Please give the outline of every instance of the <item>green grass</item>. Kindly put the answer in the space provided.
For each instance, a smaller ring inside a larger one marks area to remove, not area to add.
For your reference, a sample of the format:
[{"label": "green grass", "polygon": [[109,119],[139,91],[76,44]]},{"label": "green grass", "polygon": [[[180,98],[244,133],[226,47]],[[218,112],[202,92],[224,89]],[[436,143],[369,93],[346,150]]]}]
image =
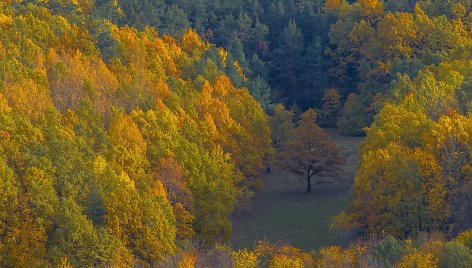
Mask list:
[{"label": "green grass", "polygon": [[345,209],[351,197],[351,187],[358,161],[357,154],[357,149],[361,139],[340,136],[335,130],[327,130],[333,141],[341,147],[345,163],[339,177],[333,178],[334,184],[314,185],[313,193],[305,194],[306,185],[304,181],[300,181],[297,177],[289,173],[272,168],[272,172],[263,176],[264,190],[255,195],[251,209],[234,217],[233,222],[233,234],[231,242],[234,248],[251,247],[257,241],[262,240],[274,242],[284,242],[307,251],[316,250],[326,245],[343,243],[346,238],[345,235],[339,235],[332,232],[329,227],[332,221],[332,217]]}]

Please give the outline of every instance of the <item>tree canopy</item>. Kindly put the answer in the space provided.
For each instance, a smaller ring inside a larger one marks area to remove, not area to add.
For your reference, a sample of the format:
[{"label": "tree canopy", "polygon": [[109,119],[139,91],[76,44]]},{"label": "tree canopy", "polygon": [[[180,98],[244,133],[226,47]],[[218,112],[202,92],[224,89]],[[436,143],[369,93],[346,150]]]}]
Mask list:
[{"label": "tree canopy", "polygon": [[[154,265],[177,251],[180,242],[193,238],[211,244],[227,239],[231,233],[230,216],[238,203],[248,202],[254,181],[263,169],[271,151],[268,117],[246,88],[234,86],[230,73],[237,61],[230,59],[227,51],[205,41],[185,23],[160,22],[177,36],[159,35],[154,28],[146,27],[139,29],[119,25],[99,14],[102,5],[117,11],[105,14],[122,17],[120,6],[106,1],[89,2],[45,1],[40,3],[14,1],[0,6],[0,82],[0,188],[2,202],[0,206],[0,267],[36,267],[55,266],[66,263],[75,267],[90,266],[131,266],[135,264]],[[267,102],[268,85],[263,81],[255,81],[261,101]],[[164,10],[170,20],[184,14],[175,5]],[[137,7],[135,20],[156,9]],[[243,69],[232,76],[245,81]]]},{"label": "tree canopy", "polygon": [[307,182],[307,192],[311,192],[313,179],[317,184],[320,180],[320,176],[333,175],[339,170],[339,166],[343,162],[340,156],[339,148],[335,144],[331,143],[327,134],[315,124],[316,118],[316,112],[312,109],[308,109],[302,116],[296,127],[292,131],[287,141],[277,155],[276,163],[283,169],[294,173]]}]

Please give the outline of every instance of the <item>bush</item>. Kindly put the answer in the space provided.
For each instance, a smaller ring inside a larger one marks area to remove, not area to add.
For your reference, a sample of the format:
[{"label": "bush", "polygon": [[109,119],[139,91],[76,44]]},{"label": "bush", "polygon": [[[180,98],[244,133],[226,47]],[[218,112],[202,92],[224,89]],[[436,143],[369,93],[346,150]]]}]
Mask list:
[{"label": "bush", "polygon": [[445,243],[444,249],[442,253],[439,257],[439,264],[438,262],[440,268],[465,268],[472,267],[472,250],[461,243],[457,241],[453,241]]},{"label": "bush", "polygon": [[258,267],[259,262],[258,257],[256,253],[248,250],[246,249],[241,249],[243,250],[239,250],[232,253],[233,261],[233,267],[236,268],[254,268]]},{"label": "bush", "polygon": [[456,239],[457,241],[470,248],[471,250],[472,248],[472,229],[465,231],[459,234]]},{"label": "bush", "polygon": [[402,242],[398,241],[395,237],[387,237],[372,247],[371,251],[373,256],[376,261],[382,264],[387,267],[393,267],[393,265],[399,261],[406,252],[406,245]]},{"label": "bush", "polygon": [[351,136],[361,136],[365,135],[364,128],[368,127],[370,122],[372,121],[372,113],[366,105],[360,101],[358,96],[353,93],[349,94],[342,110],[341,117],[339,117],[337,123],[337,127],[341,130],[344,135]]}]

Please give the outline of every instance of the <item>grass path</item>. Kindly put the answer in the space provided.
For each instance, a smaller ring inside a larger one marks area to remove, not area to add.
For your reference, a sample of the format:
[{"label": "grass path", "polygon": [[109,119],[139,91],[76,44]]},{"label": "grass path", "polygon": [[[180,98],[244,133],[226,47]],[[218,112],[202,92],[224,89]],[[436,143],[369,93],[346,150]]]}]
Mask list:
[{"label": "grass path", "polygon": [[264,240],[274,242],[285,242],[307,251],[316,250],[326,245],[343,243],[346,238],[331,232],[329,227],[332,218],[345,208],[351,197],[351,187],[358,161],[357,150],[362,138],[343,137],[335,130],[328,129],[331,140],[340,146],[345,163],[339,177],[333,179],[337,182],[331,185],[314,186],[311,194],[304,193],[306,186],[305,182],[300,180],[292,174],[272,168],[272,172],[267,174],[263,178],[265,186],[263,190],[254,197],[250,211],[239,214],[233,218],[233,234],[231,242],[234,248],[251,247],[257,240]]}]

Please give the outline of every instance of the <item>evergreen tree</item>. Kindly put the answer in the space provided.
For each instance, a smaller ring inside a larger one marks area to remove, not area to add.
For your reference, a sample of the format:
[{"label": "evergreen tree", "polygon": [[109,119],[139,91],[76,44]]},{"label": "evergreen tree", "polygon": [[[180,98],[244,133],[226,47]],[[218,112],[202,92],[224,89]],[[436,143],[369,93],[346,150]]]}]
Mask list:
[{"label": "evergreen tree", "polygon": [[248,83],[248,87],[251,94],[254,98],[254,99],[258,101],[263,109],[266,110],[271,107],[271,99],[270,101],[271,90],[270,86],[259,76],[254,80],[252,80]]},{"label": "evergreen tree", "polygon": [[324,88],[327,86],[328,80],[328,74],[326,68],[327,63],[325,61],[323,57],[324,52],[319,38],[317,38],[309,43],[307,48],[303,57],[304,60],[303,65],[303,71],[301,75],[302,82],[305,89],[299,93],[299,99],[303,101],[299,104],[304,107],[309,106],[315,104],[319,105],[322,97]]},{"label": "evergreen tree", "polygon": [[288,100],[289,103],[296,101],[296,97],[299,93],[301,82],[299,74],[301,71],[301,66],[298,64],[303,56],[304,44],[303,36],[300,29],[297,26],[295,20],[292,19],[283,29],[278,39],[278,47],[274,51],[271,57],[274,67],[271,73],[272,82],[276,82],[278,86],[277,90],[281,91]]}]

